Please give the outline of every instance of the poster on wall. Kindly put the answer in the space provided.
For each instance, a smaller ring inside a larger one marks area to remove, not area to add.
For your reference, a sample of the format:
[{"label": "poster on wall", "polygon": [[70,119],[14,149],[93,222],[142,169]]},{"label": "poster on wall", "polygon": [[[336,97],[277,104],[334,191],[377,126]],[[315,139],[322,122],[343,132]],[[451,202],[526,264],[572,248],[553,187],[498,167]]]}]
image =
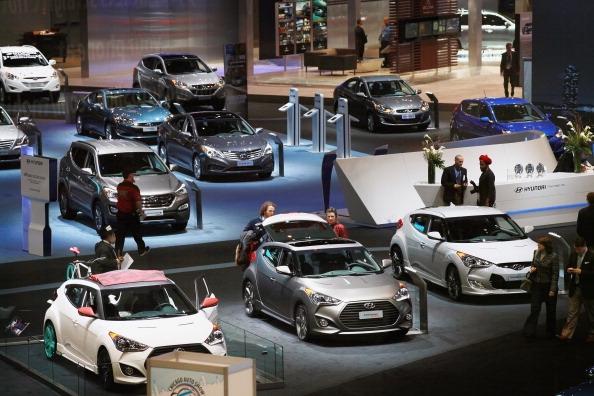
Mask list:
[{"label": "poster on wall", "polygon": [[277,11],[276,16],[277,32],[276,39],[277,56],[282,56],[295,54],[295,3],[284,2],[276,4]]},{"label": "poster on wall", "polygon": [[237,44],[226,44],[224,54],[224,67],[226,98],[226,110],[233,112],[247,119],[248,112],[247,97],[247,72],[246,43],[239,43]]},{"label": "poster on wall", "polygon": [[312,20],[313,32],[313,50],[327,49],[327,6],[326,1],[322,0],[313,0]]},{"label": "poster on wall", "polygon": [[296,34],[295,38],[296,46],[296,53],[303,53],[311,49],[311,1],[297,1],[295,4],[295,26]]}]

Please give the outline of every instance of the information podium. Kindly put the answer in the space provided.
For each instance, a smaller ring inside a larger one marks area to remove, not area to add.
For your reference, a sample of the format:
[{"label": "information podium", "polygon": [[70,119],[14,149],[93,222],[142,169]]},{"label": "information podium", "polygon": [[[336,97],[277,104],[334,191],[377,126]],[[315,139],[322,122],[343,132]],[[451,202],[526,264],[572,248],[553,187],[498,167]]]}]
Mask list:
[{"label": "information podium", "polygon": [[213,396],[256,396],[256,381],[254,360],[240,357],[219,356],[183,351],[174,351],[148,359],[147,395],[154,396],[161,396],[177,394],[187,394]]}]

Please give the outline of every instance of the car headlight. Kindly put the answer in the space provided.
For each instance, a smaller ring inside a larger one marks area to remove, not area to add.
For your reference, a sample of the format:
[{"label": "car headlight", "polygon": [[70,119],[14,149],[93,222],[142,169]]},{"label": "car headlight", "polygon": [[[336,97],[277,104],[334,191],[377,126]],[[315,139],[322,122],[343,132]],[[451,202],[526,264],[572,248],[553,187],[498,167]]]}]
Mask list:
[{"label": "car headlight", "polygon": [[118,123],[123,124],[130,125],[134,123],[134,119],[122,116],[114,116],[114,120]]},{"label": "car headlight", "polygon": [[23,135],[16,139],[15,142],[15,146],[24,146],[29,144],[29,140],[28,136],[23,134]]},{"label": "car headlight", "polygon": [[110,200],[117,200],[117,195],[118,197],[117,190],[110,187],[103,187],[102,191],[106,198],[107,198]]},{"label": "car headlight", "polygon": [[186,184],[180,184],[180,186],[175,192],[176,195],[180,196],[187,195],[187,189],[185,185]]},{"label": "car headlight", "polygon": [[311,302],[315,305],[337,305],[341,303],[341,300],[335,298],[315,291],[306,287],[305,291]]},{"label": "car headlight", "polygon": [[218,150],[214,148],[209,146],[204,145],[202,146],[201,147],[201,151],[208,157],[215,157],[224,158],[223,154]]},{"label": "car headlight", "polygon": [[456,253],[466,267],[473,268],[487,268],[495,264],[491,262],[477,257],[459,251]]},{"label": "car headlight", "polygon": [[5,72],[5,75],[8,80],[19,80],[19,78],[18,76],[13,74],[9,72]]},{"label": "car headlight", "polygon": [[183,89],[187,88],[187,84],[181,81],[176,79],[172,79],[171,81],[173,85],[177,86],[175,87],[183,88]]},{"label": "car headlight", "polygon": [[118,334],[113,332],[109,332],[109,335],[113,342],[115,347],[118,351],[125,352],[133,352],[144,351],[150,347],[144,344],[122,336]]},{"label": "car headlight", "polygon": [[394,294],[393,299],[397,301],[401,301],[407,299],[411,298],[410,297],[408,289],[405,284],[404,284],[400,282],[399,285],[399,289],[395,295]]},{"label": "car headlight", "polygon": [[420,108],[421,108],[422,111],[429,111],[429,104],[427,102],[423,101]]},{"label": "car headlight", "polygon": [[220,87],[223,87],[225,85],[225,81],[224,77],[219,77],[219,81],[218,83]]},{"label": "car headlight", "polygon": [[51,76],[51,78],[58,78],[58,76],[57,71],[54,70]]},{"label": "car headlight", "polygon": [[264,150],[264,155],[268,155],[272,154],[273,150],[272,151],[272,146],[268,143],[266,143],[266,146]]},{"label": "car headlight", "polygon": [[224,340],[224,336],[222,331],[217,324],[213,324],[213,329],[209,336],[208,336],[204,342],[209,345],[214,345],[222,343]]},{"label": "car headlight", "polygon": [[375,110],[380,113],[390,114],[392,111],[392,109],[380,103],[374,102],[373,105]]}]

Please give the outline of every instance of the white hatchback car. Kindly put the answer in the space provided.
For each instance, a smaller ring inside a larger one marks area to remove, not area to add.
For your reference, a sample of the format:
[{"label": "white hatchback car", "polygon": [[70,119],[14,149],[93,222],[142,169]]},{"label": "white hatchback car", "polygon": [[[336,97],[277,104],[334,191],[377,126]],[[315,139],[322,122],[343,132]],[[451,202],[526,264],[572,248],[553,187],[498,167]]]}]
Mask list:
[{"label": "white hatchback car", "polygon": [[21,46],[12,46],[0,47],[0,103],[8,103],[11,99],[13,95],[22,94],[34,94],[47,95],[52,103],[56,103],[60,95],[60,80],[57,72],[52,66],[56,64],[55,60],[47,60],[43,54],[36,48],[30,45],[25,45]]},{"label": "white hatchback car", "polygon": [[525,235],[534,229],[530,226],[521,228],[506,214],[494,208],[469,206],[444,206],[418,209],[405,215],[398,223],[396,232],[391,240],[390,250],[395,278],[400,279],[405,273],[414,271],[424,279],[440,286],[446,287],[451,300],[459,300],[463,294],[477,295],[525,293],[519,288],[529,269],[537,243]]},{"label": "white hatchback car", "polygon": [[[482,10],[482,49],[491,49],[504,51],[508,42],[513,44],[515,37],[515,22],[506,16],[490,10]],[[459,46],[462,49],[468,49],[468,10],[464,9],[459,9],[458,13],[460,17],[461,32]]]},{"label": "white hatchback car", "polygon": [[209,290],[204,280],[205,298],[197,309],[198,302],[192,303],[177,286],[160,271],[150,270],[119,270],[90,276],[90,278],[74,279],[65,282],[56,291],[44,319],[44,346],[46,357],[50,359],[60,355],[99,375],[102,385],[107,389],[114,388],[114,383],[127,384],[141,384],[147,381],[146,359],[179,349],[187,351],[226,356],[226,343],[222,332],[217,324],[218,300]]}]

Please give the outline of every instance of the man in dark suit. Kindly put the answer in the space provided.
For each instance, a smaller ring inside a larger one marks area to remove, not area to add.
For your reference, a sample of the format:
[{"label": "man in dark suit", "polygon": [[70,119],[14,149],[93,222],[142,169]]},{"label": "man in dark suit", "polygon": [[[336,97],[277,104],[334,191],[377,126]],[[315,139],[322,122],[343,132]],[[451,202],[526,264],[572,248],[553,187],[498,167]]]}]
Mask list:
[{"label": "man in dark suit", "polygon": [[556,337],[564,342],[570,342],[576,329],[582,303],[587,313],[589,322],[589,333],[586,342],[594,342],[594,253],[588,247],[583,237],[577,237],[574,242],[574,250],[570,255],[566,271],[566,277],[570,277],[569,290],[569,301],[567,318],[560,334]]},{"label": "man in dark suit", "polygon": [[500,75],[504,77],[504,81],[503,83],[504,87],[505,97],[509,97],[508,85],[511,85],[511,96],[514,97],[514,86],[518,84],[519,70],[519,62],[517,53],[512,50],[512,44],[507,42],[506,47],[506,52],[502,53],[501,57],[500,68]]},{"label": "man in dark suit", "polygon": [[590,248],[594,248],[594,192],[590,192],[586,195],[588,206],[579,210],[577,220],[577,235],[583,237]]},{"label": "man in dark suit", "polygon": [[467,173],[467,169],[462,166],[464,160],[462,155],[456,155],[454,165],[444,168],[441,179],[441,184],[444,188],[443,195],[443,199],[444,205],[448,206],[452,203],[455,205],[463,205],[464,194],[468,183]]},{"label": "man in dark suit", "polygon": [[108,225],[101,228],[99,234],[102,240],[95,245],[95,251],[97,258],[94,262],[95,265],[93,266],[92,270],[93,274],[106,272],[119,269],[123,258],[117,256],[116,251],[113,245],[116,240],[115,231]]}]

